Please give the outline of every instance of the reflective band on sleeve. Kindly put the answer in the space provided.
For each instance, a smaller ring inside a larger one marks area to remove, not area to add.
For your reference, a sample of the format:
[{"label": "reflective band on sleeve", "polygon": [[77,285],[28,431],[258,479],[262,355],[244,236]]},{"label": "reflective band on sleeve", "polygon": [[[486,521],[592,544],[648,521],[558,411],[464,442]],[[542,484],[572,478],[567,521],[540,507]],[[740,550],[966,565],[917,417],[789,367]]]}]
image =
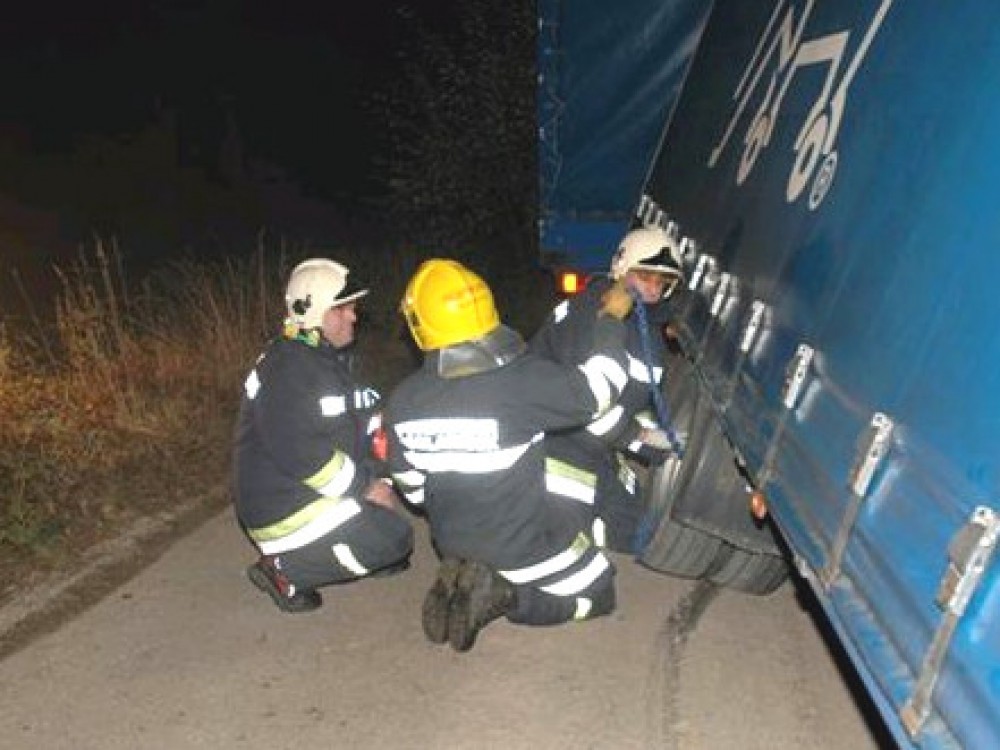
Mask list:
[{"label": "reflective band on sleeve", "polygon": [[424,486],[426,479],[425,475],[421,472],[414,469],[406,471],[392,474],[394,481],[409,502],[418,505],[424,503]]},{"label": "reflective band on sleeve", "polygon": [[545,461],[545,481],[547,491],[592,505],[595,500],[596,475],[549,456]]},{"label": "reflective band on sleeve", "polygon": [[392,474],[393,478],[400,486],[403,490],[407,490],[423,486],[425,482],[425,475],[417,470],[413,469],[403,472],[399,472]]},{"label": "reflective band on sleeve", "polygon": [[252,370],[246,379],[244,386],[248,399],[253,400],[256,396],[260,388],[261,384],[259,377],[256,370]]},{"label": "reflective band on sleeve", "polygon": [[[598,412],[602,412],[610,406],[612,401],[624,388],[628,379],[627,373],[612,359],[603,355],[596,355],[591,357],[579,367],[587,377],[591,390],[598,402]],[[611,393],[611,386],[615,388],[615,393]]]},{"label": "reflective band on sleeve", "polygon": [[553,311],[553,319],[556,324],[560,323],[567,316],[569,309],[569,304],[568,300],[564,300],[555,307]]},{"label": "reflective band on sleeve", "polygon": [[553,584],[540,587],[542,591],[558,596],[571,596],[585,590],[605,571],[611,566],[604,554],[600,552],[585,568]]},{"label": "reflective band on sleeve", "polygon": [[643,411],[634,415],[635,421],[642,427],[650,429],[655,429],[659,428],[659,424],[650,411]]},{"label": "reflective band on sleeve", "polygon": [[420,490],[404,491],[404,495],[409,502],[416,505],[422,505],[425,499],[425,491],[422,487]]},{"label": "reflective band on sleeve", "polygon": [[332,500],[323,499],[312,503],[296,513],[280,522],[261,529],[249,529],[248,533],[257,544],[263,554],[278,554],[302,547],[318,539],[337,528],[362,511],[360,505],[354,499]]},{"label": "reflective band on sleeve", "polygon": [[610,406],[612,399],[612,393],[607,380],[604,377],[597,369],[591,366],[591,362],[589,361],[578,367],[587,378],[589,388],[596,401],[597,405],[595,412],[599,414],[603,412]]},{"label": "reflective band on sleeve", "polygon": [[325,396],[320,398],[319,402],[322,415],[329,417],[338,416],[346,412],[346,399],[342,394],[335,396]]},{"label": "reflective band on sleeve", "polygon": [[554,556],[533,565],[519,569],[499,571],[502,576],[512,583],[519,585],[535,581],[564,570],[580,559],[590,546],[590,540],[581,532],[574,540],[570,547]]},{"label": "reflective band on sleeve", "polygon": [[602,416],[587,425],[587,431],[596,436],[603,436],[612,430],[620,421],[624,415],[624,408],[620,405],[615,405]]},{"label": "reflective band on sleeve", "polygon": [[353,482],[355,475],[355,464],[348,455],[340,451],[336,451],[330,461],[314,475],[304,480],[305,484],[320,493],[328,497],[338,497],[344,494]]},{"label": "reflective band on sleeve", "polygon": [[[648,384],[650,383],[650,376],[649,369],[645,363],[639,359],[630,354],[627,356],[629,375],[631,378],[637,381]],[[654,366],[652,369],[653,373],[654,382],[659,383],[662,378],[663,368]]]},{"label": "reflective band on sleeve", "polygon": [[628,376],[625,370],[612,358],[602,355],[595,355],[587,360],[587,364],[596,367],[613,386],[620,392],[625,388],[628,380]]},{"label": "reflective band on sleeve", "polygon": [[359,562],[348,544],[339,543],[332,546],[332,551],[338,562],[357,576],[364,576],[370,571]]},{"label": "reflective band on sleeve", "polygon": [[606,525],[604,520],[600,518],[595,518],[592,525],[592,531],[595,545],[600,548],[606,548]]},{"label": "reflective band on sleeve", "polygon": [[578,597],[576,600],[576,608],[573,619],[578,621],[586,619],[593,607],[593,603],[591,599],[583,597]]}]

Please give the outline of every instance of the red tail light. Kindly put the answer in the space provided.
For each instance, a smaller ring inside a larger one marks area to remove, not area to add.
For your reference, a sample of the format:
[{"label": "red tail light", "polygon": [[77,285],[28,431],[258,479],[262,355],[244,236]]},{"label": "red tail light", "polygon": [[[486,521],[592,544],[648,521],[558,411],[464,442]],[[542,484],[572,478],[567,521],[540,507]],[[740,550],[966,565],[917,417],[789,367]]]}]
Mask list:
[{"label": "red tail light", "polygon": [[582,291],[586,284],[586,280],[582,273],[575,271],[566,270],[559,272],[557,277],[558,291],[562,294],[568,296],[574,295]]},{"label": "red tail light", "polygon": [[381,461],[386,461],[388,458],[388,437],[386,433],[385,427],[379,426],[372,435],[372,451],[375,459]]}]

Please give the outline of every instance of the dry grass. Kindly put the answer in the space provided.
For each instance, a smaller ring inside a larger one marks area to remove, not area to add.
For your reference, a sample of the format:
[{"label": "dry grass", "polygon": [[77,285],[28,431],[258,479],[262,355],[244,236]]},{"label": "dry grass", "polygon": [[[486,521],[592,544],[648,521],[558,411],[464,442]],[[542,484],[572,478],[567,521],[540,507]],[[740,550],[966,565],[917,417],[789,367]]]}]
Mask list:
[{"label": "dry grass", "polygon": [[241,383],[247,367],[280,318],[282,259],[266,260],[263,250],[246,260],[207,265],[182,261],[145,280],[138,289],[128,287],[117,253],[100,243],[94,252],[60,273],[62,289],[44,339],[0,326],[0,504],[0,567],[43,572],[72,560],[76,554],[117,531],[138,516],[155,512],[226,487],[230,438]]},{"label": "dry grass", "polygon": [[[29,333],[0,325],[0,568],[5,572],[0,603],[29,578],[72,567],[93,544],[115,536],[140,517],[196,502],[210,495],[223,496],[229,482],[231,437],[242,381],[265,341],[278,330],[283,314],[282,288],[293,261],[285,248],[269,254],[262,247],[247,258],[209,264],[182,260],[133,284],[128,282],[115,247],[100,244],[59,275],[63,286],[47,325],[35,320]],[[295,253],[342,259],[372,292],[364,302],[360,343],[369,364],[367,377],[385,392],[415,363],[397,306],[407,279],[426,254],[416,249],[394,248],[362,253],[331,249]],[[525,292],[519,276],[490,280],[501,290],[517,281],[521,302],[512,312],[513,322],[545,299],[534,290]]]}]

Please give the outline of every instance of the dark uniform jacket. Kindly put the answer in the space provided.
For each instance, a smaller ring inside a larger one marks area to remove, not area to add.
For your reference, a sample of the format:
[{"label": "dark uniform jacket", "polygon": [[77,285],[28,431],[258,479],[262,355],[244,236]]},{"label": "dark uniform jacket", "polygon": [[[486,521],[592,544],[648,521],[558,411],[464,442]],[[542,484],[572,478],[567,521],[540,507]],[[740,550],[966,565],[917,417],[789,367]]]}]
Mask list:
[{"label": "dark uniform jacket", "polygon": [[[563,566],[567,570],[566,557],[528,571],[523,569],[559,554],[581,557],[583,550],[567,550],[579,529],[561,527],[552,515],[547,486],[552,481],[572,481],[572,477],[553,477],[546,472],[544,431],[585,424],[612,405],[626,381],[622,323],[602,315],[593,326],[593,350],[579,366],[566,366],[526,353],[501,366],[460,377],[442,377],[438,369],[440,353],[429,354],[422,369],[405,379],[392,393],[386,416],[389,439],[389,459],[393,477],[410,503],[425,508],[435,545],[443,555],[476,559],[499,570],[515,583],[530,583]],[[585,587],[590,572],[569,584],[552,586],[559,595],[574,595],[573,586]],[[608,564],[602,557],[593,563],[594,577]]]},{"label": "dark uniform jacket", "polygon": [[[573,430],[572,437],[578,453],[589,463],[603,460],[609,447],[627,451],[645,459],[643,448],[637,440],[642,427],[655,427],[651,383],[657,388],[662,378],[665,352],[660,329],[667,320],[667,306],[664,302],[654,305],[646,305],[652,363],[643,350],[637,313],[633,312],[625,321],[628,382],[615,407],[582,430]],[[610,279],[602,277],[592,281],[583,292],[560,303],[532,339],[529,345],[532,351],[540,356],[568,365],[582,362],[592,347],[594,311],[600,308],[600,296],[612,283]]]},{"label": "dark uniform jacket", "polygon": [[260,538],[272,539],[293,533],[343,498],[358,498],[378,473],[378,464],[372,457],[370,441],[380,395],[372,388],[356,382],[352,373],[353,356],[322,341],[315,346],[303,338],[278,338],[269,345],[246,380],[235,441],[236,509],[239,520],[250,530],[267,530]]}]

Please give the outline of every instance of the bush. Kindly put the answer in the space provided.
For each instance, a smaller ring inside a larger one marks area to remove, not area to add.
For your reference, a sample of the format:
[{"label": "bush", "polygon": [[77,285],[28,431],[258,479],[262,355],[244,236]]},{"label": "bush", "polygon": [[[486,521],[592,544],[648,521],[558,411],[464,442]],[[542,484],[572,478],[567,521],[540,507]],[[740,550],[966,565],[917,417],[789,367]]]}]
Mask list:
[{"label": "bush", "polygon": [[5,416],[0,423],[0,563],[43,567],[94,543],[135,516],[163,510],[226,487],[230,436],[244,372],[280,318],[280,259],[269,260],[262,249],[246,260],[204,265],[191,261],[176,263],[132,288],[126,282],[119,254],[99,241],[93,252],[59,275],[62,286],[49,324],[37,323],[42,335],[0,327],[0,406]]}]

